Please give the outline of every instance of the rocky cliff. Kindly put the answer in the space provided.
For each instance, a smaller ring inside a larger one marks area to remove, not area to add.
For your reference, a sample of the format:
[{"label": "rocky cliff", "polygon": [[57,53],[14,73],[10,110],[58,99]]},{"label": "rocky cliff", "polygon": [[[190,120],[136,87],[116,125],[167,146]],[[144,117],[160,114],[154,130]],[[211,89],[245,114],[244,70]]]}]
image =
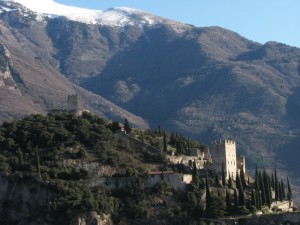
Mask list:
[{"label": "rocky cliff", "polygon": [[57,194],[47,187],[47,183],[40,183],[31,176],[26,177],[28,178],[21,177],[17,173],[13,176],[2,175],[0,177],[0,223],[7,225],[36,225],[40,224],[49,225],[65,224],[76,225],[108,225],[112,224],[110,217],[106,215],[101,217],[95,212],[90,212],[86,214],[75,215],[77,214],[68,215],[66,209],[66,214],[64,215],[54,213],[51,209],[52,200],[55,196]]}]

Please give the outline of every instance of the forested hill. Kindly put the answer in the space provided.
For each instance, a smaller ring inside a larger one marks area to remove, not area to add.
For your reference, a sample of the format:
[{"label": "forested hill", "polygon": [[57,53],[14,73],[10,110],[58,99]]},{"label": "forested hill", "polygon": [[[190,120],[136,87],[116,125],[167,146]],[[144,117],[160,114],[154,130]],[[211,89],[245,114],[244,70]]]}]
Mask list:
[{"label": "forested hill", "polygon": [[[161,128],[144,130],[132,129],[126,118],[122,129],[119,122],[106,120],[90,113],[83,113],[81,117],[66,113],[50,113],[46,116],[40,115],[33,115],[17,121],[4,122],[0,127],[0,224],[25,224],[29,225],[44,224],[76,224],[76,220],[79,216],[90,225],[92,221],[106,220],[106,224],[181,224],[198,220],[204,217],[217,218],[232,215],[246,215],[260,211],[271,213],[276,207],[270,205],[275,201],[290,203],[292,199],[292,194],[289,182],[285,185],[278,177],[276,171],[274,177],[269,176],[265,171],[256,171],[255,182],[246,179],[246,174],[241,170],[235,181],[230,178],[226,182],[224,173],[221,178],[207,167],[205,171],[197,170],[195,161],[193,165],[175,164],[169,163],[167,159],[168,152],[174,152],[177,156],[182,157],[187,154],[189,147],[203,148],[204,146],[195,141],[173,132],[170,134]],[[185,183],[182,189],[171,187],[168,176],[151,186],[146,187],[147,179],[156,173],[162,178],[165,171],[175,177],[184,174],[189,176],[191,180]],[[117,188],[111,188],[105,184],[111,180]],[[275,190],[275,197],[272,197],[271,190]],[[128,135],[120,131],[124,129]],[[101,183],[104,178],[105,182]]]}]

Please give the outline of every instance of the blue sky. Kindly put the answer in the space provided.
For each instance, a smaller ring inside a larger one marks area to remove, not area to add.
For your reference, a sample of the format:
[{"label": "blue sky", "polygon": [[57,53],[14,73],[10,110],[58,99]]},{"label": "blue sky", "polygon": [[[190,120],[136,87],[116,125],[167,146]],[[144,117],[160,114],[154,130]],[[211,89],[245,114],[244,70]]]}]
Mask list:
[{"label": "blue sky", "polygon": [[219,26],[236,32],[249,39],[262,43],[269,41],[275,41],[287,44],[293,46],[300,47],[300,0],[185,0],[187,1],[179,0],[53,0],[58,3],[92,9],[104,10],[111,7],[123,6],[140,9],[152,13],[156,15],[201,27],[204,26]]}]

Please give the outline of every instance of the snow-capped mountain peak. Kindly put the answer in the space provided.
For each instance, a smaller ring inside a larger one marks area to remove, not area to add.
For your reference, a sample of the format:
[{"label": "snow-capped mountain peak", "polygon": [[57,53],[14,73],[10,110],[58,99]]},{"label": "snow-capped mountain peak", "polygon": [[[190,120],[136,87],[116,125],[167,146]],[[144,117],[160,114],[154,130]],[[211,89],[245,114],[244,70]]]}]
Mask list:
[{"label": "snow-capped mountain peak", "polygon": [[81,8],[72,6],[68,6],[57,3],[52,0],[4,0],[4,2],[8,3],[12,2],[20,4],[32,11],[36,13],[41,15],[50,17],[57,16],[63,16],[71,20],[80,22],[88,24],[97,24],[113,26],[120,26],[120,27],[128,25],[153,25],[158,24],[162,22],[161,18],[148,13],[144,12],[140,10],[123,7],[111,8],[103,11],[101,10],[94,10]]}]

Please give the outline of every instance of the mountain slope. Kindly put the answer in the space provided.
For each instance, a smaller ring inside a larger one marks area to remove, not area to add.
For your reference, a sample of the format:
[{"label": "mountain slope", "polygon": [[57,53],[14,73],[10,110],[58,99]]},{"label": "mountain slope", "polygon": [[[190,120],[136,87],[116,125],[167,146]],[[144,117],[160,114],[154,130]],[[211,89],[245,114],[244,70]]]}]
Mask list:
[{"label": "mountain slope", "polygon": [[[147,123],[143,119],[132,114],[120,108],[114,104],[99,96],[93,94],[81,88],[65,79],[59,71],[60,62],[54,56],[56,50],[47,35],[45,21],[37,21],[35,15],[29,13],[25,18],[23,14],[24,8],[16,8],[16,10],[4,11],[0,14],[1,19],[0,25],[2,45],[10,54],[11,65],[9,69],[14,71],[17,77],[12,76],[11,80],[18,89],[19,93],[13,92],[9,86],[5,88],[1,88],[1,121],[23,116],[32,113],[45,113],[50,110],[55,109],[67,109],[67,95],[74,94],[78,94],[80,108],[85,108],[106,117],[117,119],[121,121],[127,118],[139,127],[148,127]],[[5,2],[1,2],[2,6],[8,7]],[[5,56],[3,63],[10,64],[10,62],[5,62]]]}]

